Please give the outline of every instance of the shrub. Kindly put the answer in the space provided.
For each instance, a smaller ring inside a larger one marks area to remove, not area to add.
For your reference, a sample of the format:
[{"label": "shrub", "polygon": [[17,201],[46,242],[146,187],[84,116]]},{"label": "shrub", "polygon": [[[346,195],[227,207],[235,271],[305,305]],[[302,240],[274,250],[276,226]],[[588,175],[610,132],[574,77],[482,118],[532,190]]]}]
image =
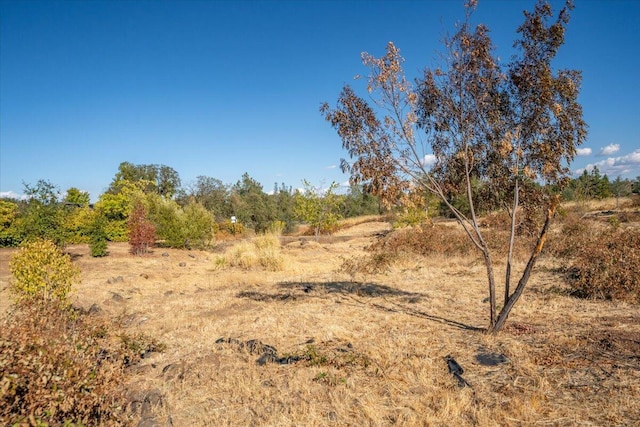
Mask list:
[{"label": "shrub", "polygon": [[72,284],[79,277],[79,269],[73,265],[69,256],[62,253],[51,240],[36,240],[23,245],[10,261],[10,269],[14,278],[13,289],[19,299],[30,298],[48,300],[54,299],[60,301],[65,301]]},{"label": "shrub", "polygon": [[241,222],[237,221],[233,223],[228,219],[218,222],[214,228],[216,232],[216,237],[222,239],[228,236],[240,236],[244,235],[246,231],[245,226]]},{"label": "shrub", "polygon": [[376,252],[369,255],[343,258],[342,263],[338,270],[338,272],[349,274],[353,279],[358,273],[363,274],[380,274],[388,272],[392,264],[398,259],[398,253],[382,252]]},{"label": "shrub", "polygon": [[96,211],[86,206],[84,207],[65,207],[64,225],[67,237],[67,242],[72,244],[83,243],[88,243],[90,239],[89,234],[90,229],[96,217]]},{"label": "shrub", "polygon": [[213,219],[210,213],[200,203],[190,203],[184,207],[182,219],[185,232],[185,239],[188,246],[203,247],[209,246],[213,237]]},{"label": "shrub", "polygon": [[459,255],[465,255],[474,250],[472,244],[462,230],[456,227],[450,227],[442,225],[422,225],[424,226],[410,227],[396,230],[374,244],[370,249],[374,251],[381,251],[393,253],[411,253],[421,255],[439,254],[448,256]]},{"label": "shrub", "polygon": [[424,223],[429,221],[427,213],[424,209],[417,209],[413,208],[411,209],[407,209],[400,213],[396,215],[393,224],[393,228],[402,228],[412,226],[417,226]]},{"label": "shrub", "polygon": [[142,203],[135,204],[135,206],[129,218],[128,224],[129,228],[129,235],[130,253],[137,255],[141,255],[148,252],[150,248],[154,246],[156,234],[154,225],[147,219],[147,213],[146,209]]},{"label": "shrub", "polygon": [[9,247],[18,246],[20,242],[19,228],[18,225],[19,221],[17,216],[18,212],[18,205],[12,201],[0,200],[0,247]]},{"label": "shrub", "polygon": [[22,301],[9,315],[0,320],[2,335],[0,342],[0,417],[3,425],[127,425],[131,421],[125,413],[122,391],[124,384],[124,360],[136,356],[127,354],[110,335],[108,325],[98,319],[64,308],[52,301],[30,301]]},{"label": "shrub", "polygon": [[128,220],[107,220],[104,228],[106,235],[108,241],[117,242],[128,242]]},{"label": "shrub", "polygon": [[99,214],[94,220],[88,231],[89,239],[89,246],[92,257],[102,257],[107,255],[107,234],[105,229],[106,225],[106,218]]},{"label": "shrub", "polygon": [[570,259],[568,280],[576,296],[592,298],[625,300],[634,303],[640,303],[640,249],[640,233],[632,229],[611,228],[606,230],[597,231],[592,228],[588,230],[588,236],[582,236],[575,239],[574,247],[575,251]]}]

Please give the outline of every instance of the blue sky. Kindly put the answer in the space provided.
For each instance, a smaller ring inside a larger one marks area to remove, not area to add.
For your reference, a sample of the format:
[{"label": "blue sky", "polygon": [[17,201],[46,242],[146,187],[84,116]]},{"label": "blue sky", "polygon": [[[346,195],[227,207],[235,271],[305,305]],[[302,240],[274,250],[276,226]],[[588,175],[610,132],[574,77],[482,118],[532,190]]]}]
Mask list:
[{"label": "blue sky", "polygon": [[[345,155],[338,137],[318,111],[322,101],[334,105],[344,83],[362,88],[365,82],[352,80],[354,75],[367,73],[359,58],[362,51],[381,56],[388,41],[393,41],[406,59],[405,68],[409,77],[417,76],[424,67],[433,65],[442,48],[441,39],[463,16],[463,0],[383,1],[110,1],[0,0],[0,195],[21,195],[24,184],[47,179],[64,191],[72,186],[90,192],[93,201],[106,189],[123,160],[137,164],[163,164],[176,169],[185,185],[204,174],[232,185],[246,172],[270,191],[276,182],[299,187],[303,178],[316,185],[347,181],[337,165]],[[610,176],[640,177],[640,84],[637,77],[640,69],[640,0],[578,0],[556,65],[583,70],[583,85],[580,98],[590,133],[572,167],[577,172],[595,165]],[[474,21],[488,24],[499,54],[508,61],[524,9],[532,9],[534,1],[480,0]],[[553,0],[555,11],[563,2]]]}]

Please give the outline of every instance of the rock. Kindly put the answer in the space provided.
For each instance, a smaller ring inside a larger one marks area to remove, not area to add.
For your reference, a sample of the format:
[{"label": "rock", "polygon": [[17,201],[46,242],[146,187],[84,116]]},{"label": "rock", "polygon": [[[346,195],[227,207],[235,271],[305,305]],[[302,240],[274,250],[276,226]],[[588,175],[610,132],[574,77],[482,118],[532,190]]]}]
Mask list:
[{"label": "rock", "polygon": [[137,426],[138,427],[165,427],[167,424],[159,421],[154,417],[150,418],[145,418],[140,421]]},{"label": "rock", "polygon": [[165,252],[163,252],[162,255],[162,257],[169,257],[169,253]]},{"label": "rock", "polygon": [[186,262],[180,262],[179,265],[180,267],[184,267],[186,266]]},{"label": "rock", "polygon": [[504,354],[487,352],[481,352],[476,354],[475,358],[478,363],[485,366],[496,366],[500,364],[507,363],[508,359]]},{"label": "rock", "polygon": [[102,313],[103,310],[102,310],[98,304],[95,303],[91,305],[87,312],[90,315],[96,315]]},{"label": "rock", "polygon": [[184,378],[185,370],[185,365],[182,363],[175,363],[165,366],[162,370],[162,376],[168,381],[175,379],[181,380]]},{"label": "rock", "polygon": [[123,302],[125,300],[124,297],[119,294],[114,292],[113,294],[112,292],[112,300],[116,302]]},{"label": "rock", "polygon": [[147,393],[142,403],[141,410],[143,417],[151,415],[152,411],[157,408],[164,406],[164,399],[161,393],[158,389],[153,389]]}]

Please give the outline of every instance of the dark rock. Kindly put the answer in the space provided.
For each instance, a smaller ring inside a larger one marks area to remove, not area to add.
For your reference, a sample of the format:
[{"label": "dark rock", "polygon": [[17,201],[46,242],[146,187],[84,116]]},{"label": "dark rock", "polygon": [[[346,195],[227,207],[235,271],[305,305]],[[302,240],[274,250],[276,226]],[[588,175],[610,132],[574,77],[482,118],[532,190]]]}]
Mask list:
[{"label": "dark rock", "polygon": [[185,370],[185,365],[182,363],[173,363],[175,364],[170,364],[166,366],[162,369],[162,375],[167,381],[171,380],[176,379],[182,380],[184,378]]},{"label": "dark rock", "polygon": [[153,389],[147,393],[142,403],[141,412],[143,417],[151,415],[153,410],[160,407],[164,407],[164,399],[161,393],[158,389]]},{"label": "dark rock", "polygon": [[165,427],[167,424],[159,421],[155,418],[143,418],[137,425],[137,427]]},{"label": "dark rock", "polygon": [[102,313],[103,310],[101,309],[99,305],[94,303],[94,304],[91,305],[87,312],[88,314],[92,315],[96,315]]},{"label": "dark rock", "polygon": [[125,300],[124,297],[117,293],[112,293],[112,300],[116,302],[123,302]]},{"label": "dark rock", "polygon": [[165,257],[169,257],[169,253],[165,252],[161,254],[163,255],[161,256]]},{"label": "dark rock", "polygon": [[499,353],[481,352],[476,354],[475,358],[478,363],[485,366],[496,366],[500,364],[507,363],[509,359],[504,355]]},{"label": "dark rock", "polygon": [[186,262],[180,262],[179,265],[180,267],[184,267],[186,266]]}]

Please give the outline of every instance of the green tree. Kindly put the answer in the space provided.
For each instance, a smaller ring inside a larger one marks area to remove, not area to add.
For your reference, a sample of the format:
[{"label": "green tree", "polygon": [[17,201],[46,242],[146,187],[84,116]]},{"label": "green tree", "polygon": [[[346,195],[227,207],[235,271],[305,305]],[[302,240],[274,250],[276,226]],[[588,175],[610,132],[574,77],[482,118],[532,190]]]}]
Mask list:
[{"label": "green tree", "polygon": [[640,194],[640,176],[636,177],[635,181],[632,182],[632,193],[636,194]]},{"label": "green tree", "polygon": [[[471,20],[476,1],[470,0],[466,5],[466,16],[455,34],[445,42],[444,64],[426,70],[415,86],[405,78],[402,66],[404,60],[393,43],[388,44],[386,55],[380,59],[363,53],[363,62],[370,70],[367,89],[375,105],[371,105],[348,86],[344,87],[334,110],[326,104],[320,109],[337,132],[352,161],[342,161],[343,170],[350,172],[352,184],[362,184],[387,201],[396,201],[410,186],[421,186],[440,198],[459,222],[483,258],[486,268],[489,298],[489,332],[499,331],[524,290],[545,241],[549,225],[559,201],[549,190],[553,185],[561,186],[567,181],[568,165],[576,155],[576,148],[587,136],[578,97],[582,74],[575,70],[554,70],[551,64],[562,44],[572,5],[568,0],[554,21],[550,4],[540,0],[532,12],[524,11],[524,22],[517,30],[521,37],[514,44],[517,51],[508,66],[501,66],[495,54],[488,28],[481,24],[472,27]],[[481,183],[499,196],[499,205],[506,206],[511,219],[504,287],[504,306],[498,314],[496,307],[496,283],[492,253],[480,227],[478,210],[485,200],[473,200],[473,181]],[[523,207],[545,212],[545,220],[538,230],[538,239],[515,289],[511,289],[511,268],[518,218]],[[469,211],[463,211],[452,204],[452,198],[460,195],[466,198]],[[538,181],[545,185],[529,185]]]},{"label": "green tree", "polygon": [[88,192],[82,191],[75,187],[72,187],[67,190],[67,192],[63,200],[64,203],[78,207],[85,207],[89,206],[90,202],[90,196]]},{"label": "green tree", "polygon": [[382,208],[378,197],[365,191],[362,185],[350,185],[349,192],[344,196],[344,200],[342,204],[342,217],[353,217],[365,215],[373,215],[382,213]]},{"label": "green tree", "polygon": [[619,202],[621,197],[629,196],[632,192],[632,183],[630,180],[626,179],[623,180],[619,175],[614,181],[610,183],[610,193],[616,197],[616,209],[619,209]]},{"label": "green tree", "polygon": [[276,183],[274,186],[274,190],[271,198],[275,207],[275,217],[284,224],[283,232],[288,232],[292,231],[296,219],[294,210],[295,208],[295,198],[294,193],[291,187],[287,187],[283,182],[280,186]]},{"label": "green tree", "polygon": [[50,240],[59,246],[63,246],[67,242],[68,235],[65,225],[65,217],[67,213],[59,202],[59,188],[47,180],[40,180],[34,185],[24,183],[24,194],[29,198],[20,216],[20,229],[21,241],[26,240],[43,239]]},{"label": "green tree", "polygon": [[232,215],[235,215],[241,223],[257,232],[263,232],[267,230],[272,222],[277,219],[275,213],[275,208],[272,201],[264,191],[262,185],[245,173],[239,181],[232,187],[229,198]]},{"label": "green tree", "polygon": [[186,206],[189,202],[194,201],[200,204],[214,215],[217,220],[227,219],[233,214],[230,212],[228,200],[229,188],[218,179],[206,176],[198,176],[195,182],[191,184],[185,189],[180,189],[178,197],[178,201],[182,206]]},{"label": "green tree", "polygon": [[120,192],[123,184],[136,183],[139,189],[146,194],[155,193],[167,198],[171,198],[179,188],[181,181],[177,172],[169,166],[152,164],[148,165],[144,164],[139,165],[135,165],[129,162],[123,162],[119,165],[118,170],[107,191],[109,193],[116,194]]},{"label": "green tree", "polygon": [[318,238],[321,232],[330,232],[334,230],[341,218],[340,211],[340,198],[334,193],[339,184],[334,182],[325,190],[312,186],[307,180],[303,180],[304,190],[295,195],[295,213],[298,218],[308,224],[313,228],[316,239]]}]

